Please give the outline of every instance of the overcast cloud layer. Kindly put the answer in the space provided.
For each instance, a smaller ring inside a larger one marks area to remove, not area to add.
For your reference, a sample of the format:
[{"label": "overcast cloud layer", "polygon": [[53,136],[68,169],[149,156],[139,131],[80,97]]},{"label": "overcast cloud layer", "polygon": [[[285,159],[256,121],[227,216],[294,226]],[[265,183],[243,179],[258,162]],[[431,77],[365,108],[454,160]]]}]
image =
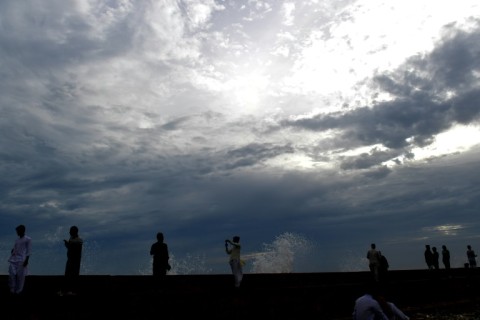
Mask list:
[{"label": "overcast cloud layer", "polygon": [[222,241],[240,234],[249,273],[260,259],[272,250],[281,255],[273,259],[293,258],[293,266],[284,272],[309,272],[367,270],[366,254],[372,241],[388,257],[392,269],[426,268],[423,258],[424,245],[450,247],[453,267],[463,266],[467,244],[480,251],[480,161],[480,5],[477,0],[443,1],[414,0],[270,1],[252,0],[102,1],[74,0],[22,1],[0,1],[0,256],[4,264],[0,273],[7,274],[7,261],[18,224],[25,224],[35,246],[30,269],[31,274],[63,274],[66,253],[63,242],[71,225],[78,225],[85,246],[82,274],[150,274],[149,250],[158,231],[164,232],[176,273],[230,273]]}]

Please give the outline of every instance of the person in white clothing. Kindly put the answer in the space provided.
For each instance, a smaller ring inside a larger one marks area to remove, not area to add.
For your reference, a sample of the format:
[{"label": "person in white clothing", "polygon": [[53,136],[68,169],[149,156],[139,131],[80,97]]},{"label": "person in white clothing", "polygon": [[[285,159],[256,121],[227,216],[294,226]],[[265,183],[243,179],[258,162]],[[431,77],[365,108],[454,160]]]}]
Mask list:
[{"label": "person in white clothing", "polygon": [[[236,288],[240,287],[243,276],[242,266],[242,262],[240,256],[241,247],[240,243],[240,236],[234,236],[231,242],[229,239],[225,240],[225,247],[226,253],[230,255],[229,259],[229,263],[235,280],[235,286]],[[230,243],[231,247],[228,247]]]},{"label": "person in white clothing", "polygon": [[28,268],[29,260],[31,253],[31,238],[25,235],[26,229],[24,225],[20,225],[16,227],[16,231],[19,238],[15,242],[13,249],[11,251],[11,255],[8,261],[9,263],[9,278],[8,283],[10,290],[11,294],[20,294],[23,290],[25,282],[25,278],[28,273]]},{"label": "person in white clothing", "polygon": [[383,311],[380,304],[373,296],[369,291],[362,296],[358,298],[355,302],[353,314],[352,313],[353,320],[390,320],[387,316]]},{"label": "person in white clothing", "polygon": [[373,276],[374,280],[378,282],[379,281],[380,261],[380,256],[379,251],[376,250],[376,246],[374,242],[373,244],[372,242],[370,250],[368,250],[367,254],[367,258],[369,262],[369,268]]},{"label": "person in white clothing", "polygon": [[394,303],[387,301],[381,293],[380,288],[374,285],[369,285],[367,288],[366,293],[355,301],[354,310],[352,316],[354,320],[409,320],[410,318],[403,313]]}]

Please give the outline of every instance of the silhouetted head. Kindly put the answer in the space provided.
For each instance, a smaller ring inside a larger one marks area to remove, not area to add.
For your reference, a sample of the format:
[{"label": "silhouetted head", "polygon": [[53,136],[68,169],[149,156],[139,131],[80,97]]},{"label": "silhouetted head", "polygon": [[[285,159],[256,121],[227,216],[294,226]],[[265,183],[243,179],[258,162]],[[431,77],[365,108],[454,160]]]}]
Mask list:
[{"label": "silhouetted head", "polygon": [[156,234],[158,235],[156,236],[158,241],[161,242],[165,241],[164,240],[164,236],[163,233],[160,232]]},{"label": "silhouetted head", "polygon": [[70,228],[70,232],[69,232],[72,237],[78,236],[78,232],[79,230],[77,226],[71,226]]},{"label": "silhouetted head", "polygon": [[234,236],[233,239],[234,244],[235,243],[239,243],[240,239],[240,237],[238,236]]},{"label": "silhouetted head", "polygon": [[26,228],[24,225],[20,225],[16,227],[16,231],[18,236],[22,237],[25,234]]},{"label": "silhouetted head", "polygon": [[425,248],[428,250],[430,250],[430,245],[425,245]]},{"label": "silhouetted head", "polygon": [[471,245],[467,245],[467,249],[471,249]]},{"label": "silhouetted head", "polygon": [[432,247],[433,252],[436,252],[437,250],[437,248],[436,247]]},{"label": "silhouetted head", "polygon": [[447,249],[445,245],[442,245],[442,249],[446,250]]},{"label": "silhouetted head", "polygon": [[372,243],[371,246],[372,249],[375,249],[376,247],[375,243]]}]

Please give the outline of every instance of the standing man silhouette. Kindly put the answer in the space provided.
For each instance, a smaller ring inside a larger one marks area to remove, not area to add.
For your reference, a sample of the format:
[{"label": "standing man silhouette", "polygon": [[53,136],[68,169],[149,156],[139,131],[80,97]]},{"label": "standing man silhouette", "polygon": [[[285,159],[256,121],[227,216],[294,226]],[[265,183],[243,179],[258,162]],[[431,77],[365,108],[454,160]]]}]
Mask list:
[{"label": "standing man silhouette", "polygon": [[467,252],[466,252],[468,260],[469,266],[471,268],[476,268],[477,264],[476,263],[476,258],[477,256],[471,246],[472,245],[468,245],[467,248]]},{"label": "standing man silhouette", "polygon": [[160,279],[164,277],[171,268],[169,264],[169,254],[168,245],[164,241],[164,237],[163,233],[159,232],[156,236],[157,240],[158,241],[151,245],[150,253],[153,257],[153,276]]},{"label": "standing man silhouette", "polygon": [[449,270],[450,268],[450,253],[446,246],[444,245],[442,245],[442,261],[445,267],[445,269]]},{"label": "standing man silhouette", "polygon": [[[229,254],[229,262],[235,282],[234,283],[236,288],[240,287],[243,277],[242,263],[240,255],[241,253],[240,236],[234,236],[231,242],[229,239],[225,240],[225,249],[227,254]],[[230,243],[230,248],[229,246]]]},{"label": "standing man silhouette", "polygon": [[424,255],[425,261],[429,270],[432,270],[434,266],[433,265],[433,253],[431,250],[430,245],[425,245],[425,250]]},{"label": "standing man silhouette", "polygon": [[387,282],[388,278],[388,274],[389,264],[387,258],[383,255],[381,251],[378,251],[379,257],[380,255],[379,272],[379,277],[380,281],[385,282]]},{"label": "standing man silhouette", "polygon": [[11,251],[11,255],[8,261],[9,263],[9,278],[8,282],[11,294],[20,294],[23,290],[26,277],[28,273],[28,269],[29,259],[31,254],[32,248],[32,242],[30,237],[25,235],[26,228],[23,224],[16,227],[16,232],[18,236]]},{"label": "standing man silhouette", "polygon": [[67,295],[72,295],[76,294],[78,283],[78,277],[79,279],[81,261],[83,244],[83,239],[79,237],[79,230],[77,226],[71,226],[69,232],[70,236],[69,240],[64,239],[64,244],[67,249],[67,260],[65,268],[65,282],[66,284],[64,290]]},{"label": "standing man silhouette", "polygon": [[369,268],[373,276],[374,280],[378,282],[379,281],[380,255],[378,251],[377,252],[375,243],[372,243],[370,247],[371,247],[366,256],[369,261]]}]

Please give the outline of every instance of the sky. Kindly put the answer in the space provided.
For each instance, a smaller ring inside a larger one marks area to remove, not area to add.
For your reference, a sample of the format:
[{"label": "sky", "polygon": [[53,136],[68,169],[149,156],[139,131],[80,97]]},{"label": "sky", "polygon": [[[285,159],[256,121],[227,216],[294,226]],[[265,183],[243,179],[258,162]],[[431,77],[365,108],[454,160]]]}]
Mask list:
[{"label": "sky", "polygon": [[171,255],[172,274],[230,274],[223,240],[240,235],[246,272],[323,272],[368,270],[366,255],[372,241],[388,259],[392,270],[427,268],[423,256],[425,245],[450,248],[453,268],[465,264],[467,244],[480,251],[480,2],[476,0],[443,1],[431,0],[168,0],[60,0],[32,1],[4,0],[0,2],[0,260],[0,274],[7,274],[9,253],[16,238],[15,227],[24,223],[33,242],[30,275],[62,275],[67,254],[63,242],[71,225],[77,225],[84,244],[81,274],[146,275],[151,273],[150,247],[156,240],[156,232],[163,232]]}]

